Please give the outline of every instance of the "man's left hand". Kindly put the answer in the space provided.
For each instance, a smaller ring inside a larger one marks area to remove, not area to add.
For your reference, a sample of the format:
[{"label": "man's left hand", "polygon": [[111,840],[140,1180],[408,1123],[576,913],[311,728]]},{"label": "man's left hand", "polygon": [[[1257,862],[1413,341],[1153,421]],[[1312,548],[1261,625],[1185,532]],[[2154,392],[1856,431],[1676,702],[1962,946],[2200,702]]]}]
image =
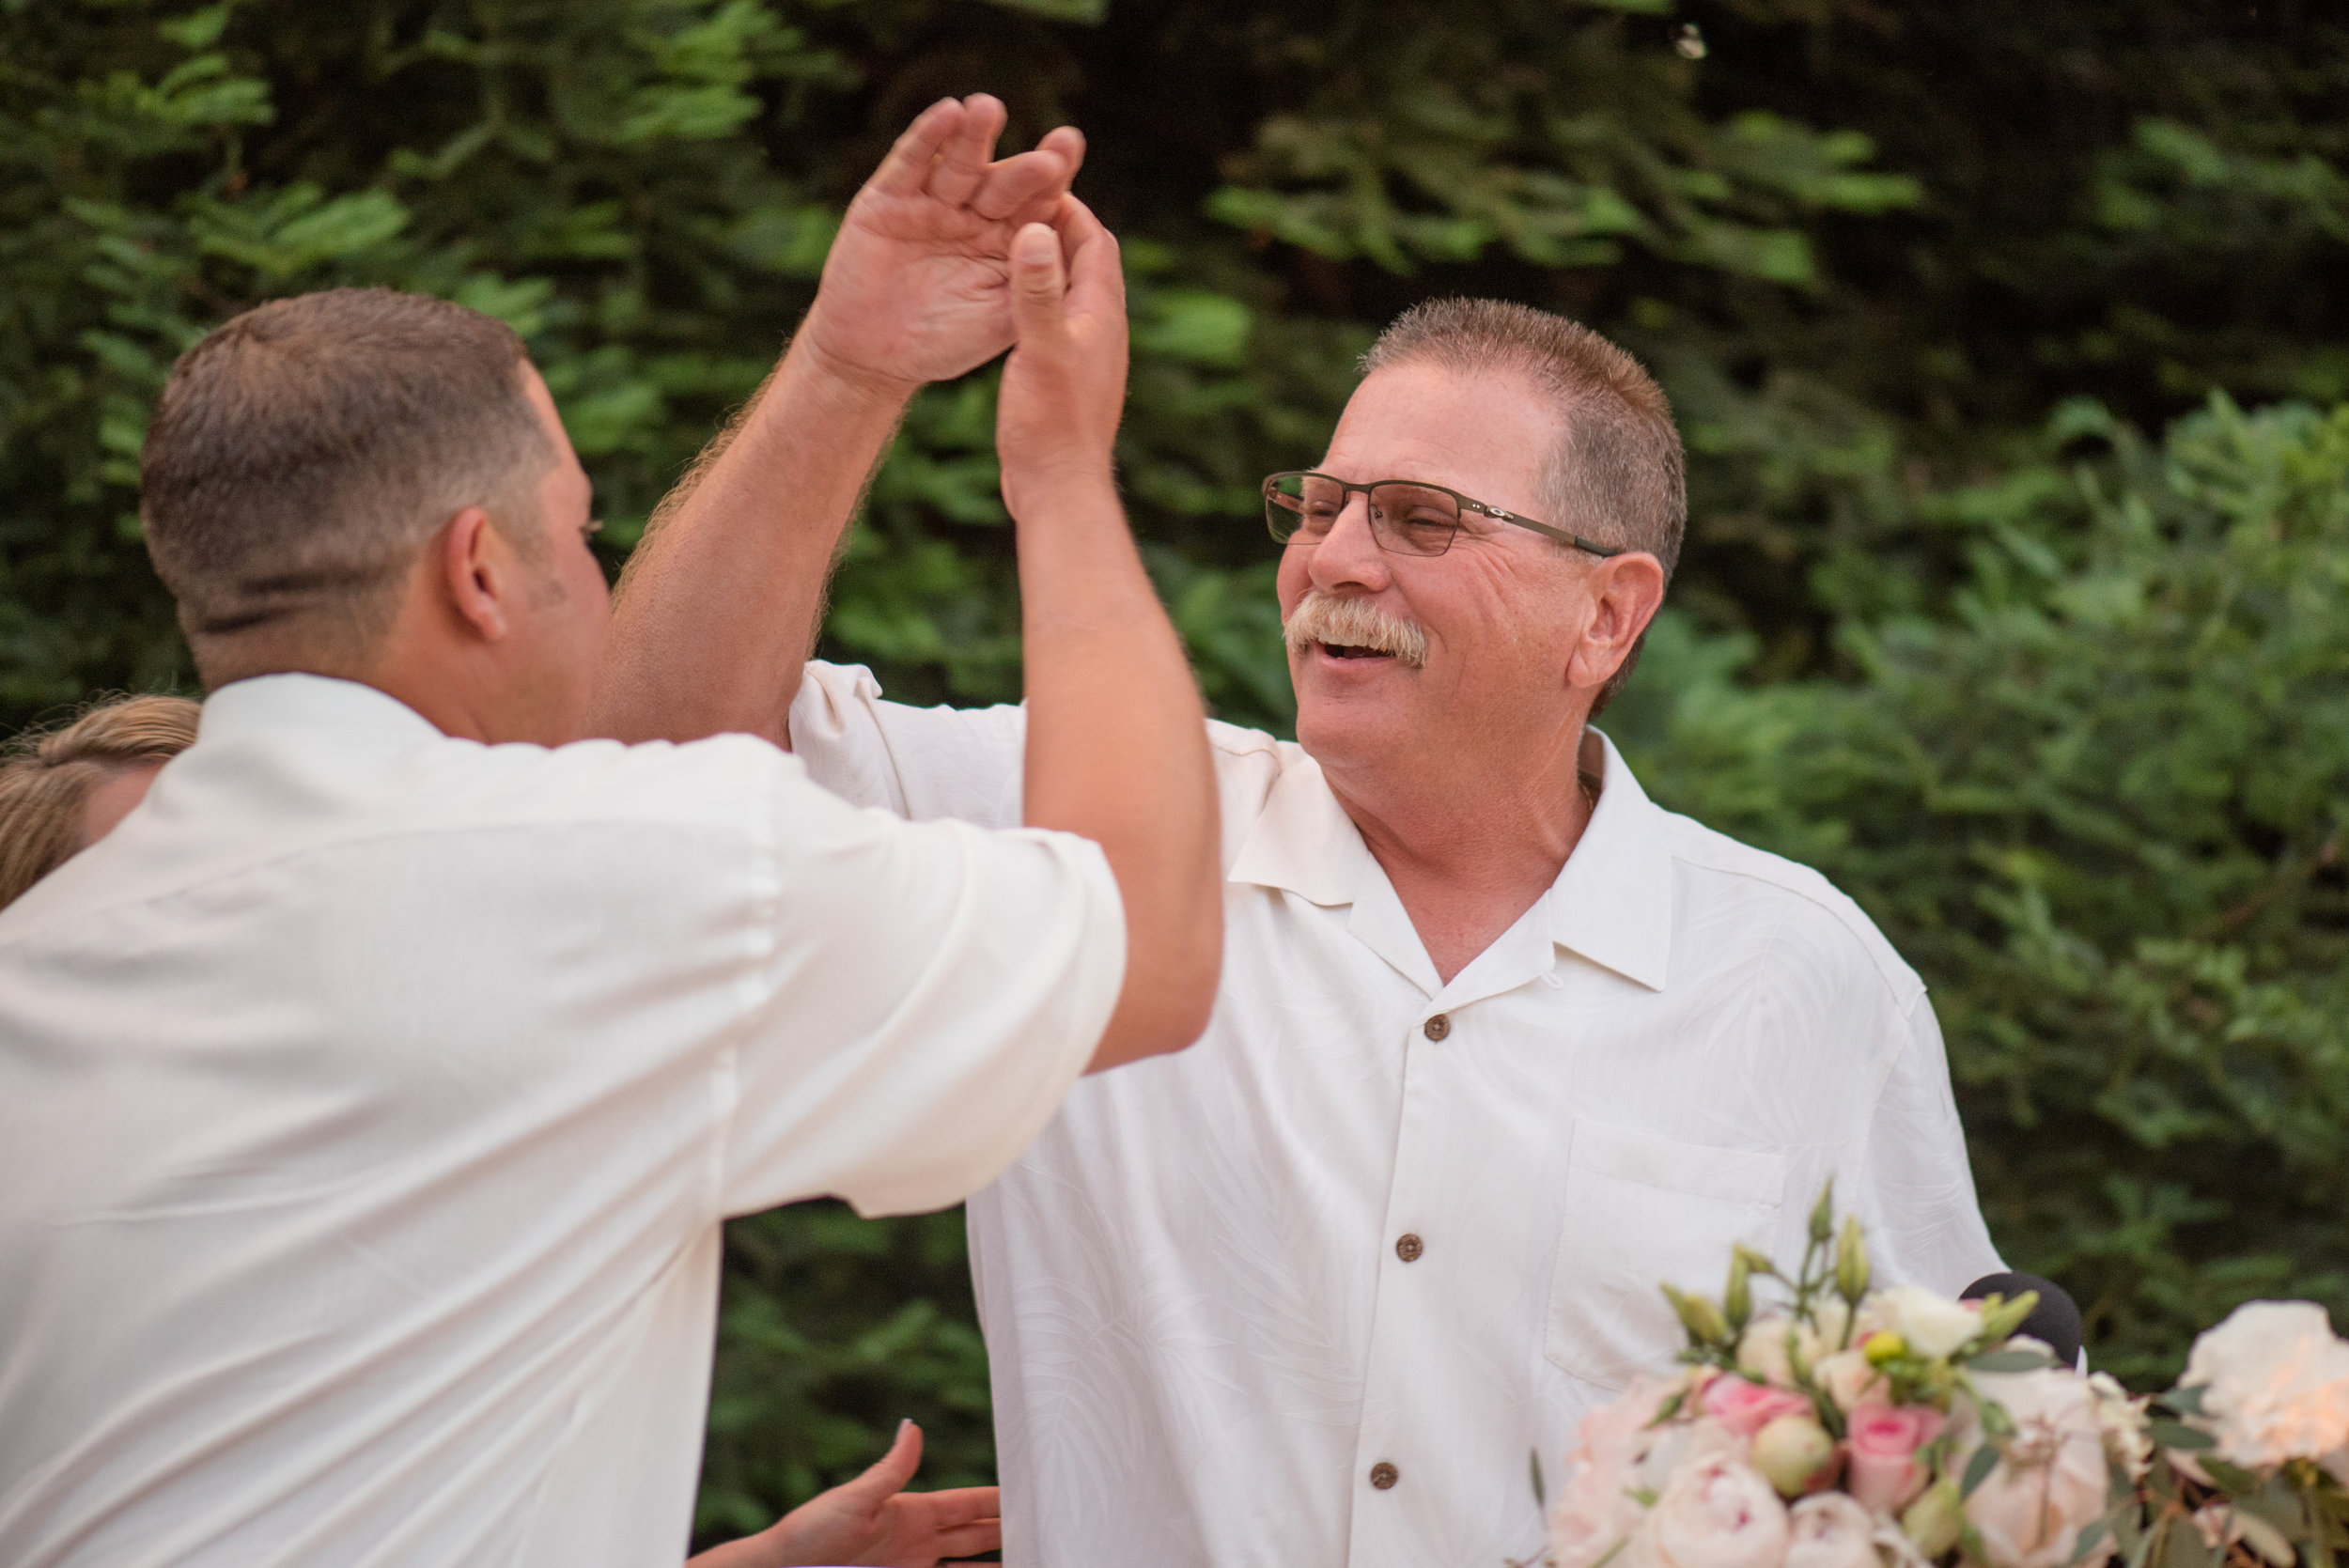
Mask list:
[{"label": "man's left hand", "polygon": [[1083,159],[1084,138],[1071,127],[1055,129],[1031,152],[990,161],[1007,112],[993,96],[980,94],[933,104],[909,128],[849,207],[828,257],[818,294],[800,338],[826,368],[860,385],[902,398],[926,382],[957,378],[1007,349],[1013,341],[1008,260],[1011,239],[1027,222],[1050,222]]},{"label": "man's left hand", "polygon": [[889,1452],[858,1478],[816,1497],[759,1534],[726,1544],[690,1560],[685,1568],[792,1568],[796,1565],[884,1565],[888,1568],[933,1568],[942,1560],[1001,1546],[1000,1492],[993,1486],[915,1494],[902,1490],[918,1469],[923,1445],[921,1428],[906,1421]]}]

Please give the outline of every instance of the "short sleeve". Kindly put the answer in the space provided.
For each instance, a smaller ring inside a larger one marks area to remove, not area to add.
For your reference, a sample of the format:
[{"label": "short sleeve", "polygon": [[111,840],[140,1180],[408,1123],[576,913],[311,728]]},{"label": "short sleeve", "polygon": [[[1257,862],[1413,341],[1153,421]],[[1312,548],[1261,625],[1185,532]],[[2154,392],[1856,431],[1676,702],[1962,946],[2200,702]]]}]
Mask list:
[{"label": "short sleeve", "polygon": [[972,709],[910,706],[884,701],[876,678],[863,666],[842,666],[810,660],[789,715],[791,744],[815,783],[856,805],[879,807],[915,820],[952,818],[995,827],[1015,827],[1023,820],[1025,709],[1012,705]]},{"label": "short sleeve", "polygon": [[1072,835],[1035,830],[994,831],[955,821],[905,822],[878,810],[858,810],[797,780],[778,802],[767,904],[745,1030],[733,1052],[732,1100],[723,1161],[722,1202],[726,1214],[748,1213],[810,1196],[839,1195],[867,1215],[948,1207],[991,1181],[1042,1129],[1094,1053],[1124,982],[1125,927],[1118,888],[1098,846]]},{"label": "short sleeve", "polygon": [[1980,1212],[1962,1128],[1952,1093],[1942,1039],[1929,998],[1920,993],[1900,1020],[1889,1064],[1867,1128],[1855,1205],[1866,1229],[1875,1276],[1884,1282],[1914,1282],[1952,1296],[1976,1280],[2003,1268]]}]

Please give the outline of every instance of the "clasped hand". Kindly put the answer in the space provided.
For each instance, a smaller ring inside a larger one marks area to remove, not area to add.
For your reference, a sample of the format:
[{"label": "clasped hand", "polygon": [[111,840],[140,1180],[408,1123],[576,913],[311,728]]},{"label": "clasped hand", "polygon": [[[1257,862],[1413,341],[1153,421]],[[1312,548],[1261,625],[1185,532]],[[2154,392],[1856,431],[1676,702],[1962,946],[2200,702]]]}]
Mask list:
[{"label": "clasped hand", "polygon": [[817,297],[799,338],[832,373],[869,390],[902,398],[924,383],[959,377],[1008,349],[1015,337],[1009,259],[1013,239],[1025,225],[1054,222],[1083,158],[1084,139],[1074,128],[1056,128],[1028,153],[989,161],[1007,116],[999,100],[983,94],[937,102],[916,118],[849,206],[827,259]]}]

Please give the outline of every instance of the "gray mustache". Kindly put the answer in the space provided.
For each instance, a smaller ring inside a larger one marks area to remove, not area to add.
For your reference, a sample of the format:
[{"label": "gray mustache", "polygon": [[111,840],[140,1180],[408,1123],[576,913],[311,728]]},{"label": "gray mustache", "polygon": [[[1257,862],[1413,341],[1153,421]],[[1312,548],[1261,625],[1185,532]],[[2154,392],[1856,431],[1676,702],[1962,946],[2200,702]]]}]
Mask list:
[{"label": "gray mustache", "polygon": [[1426,657],[1425,634],[1415,624],[1392,615],[1369,598],[1333,596],[1313,589],[1283,622],[1284,638],[1290,650],[1300,651],[1318,644],[1368,648],[1391,655],[1410,668],[1423,667]]}]

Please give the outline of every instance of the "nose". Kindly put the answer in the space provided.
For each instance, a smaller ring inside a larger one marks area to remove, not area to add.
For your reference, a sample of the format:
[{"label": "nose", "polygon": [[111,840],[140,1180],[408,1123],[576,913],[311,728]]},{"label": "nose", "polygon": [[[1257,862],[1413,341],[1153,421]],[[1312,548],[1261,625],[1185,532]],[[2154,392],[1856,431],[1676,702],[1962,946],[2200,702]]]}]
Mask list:
[{"label": "nose", "polygon": [[1307,571],[1314,586],[1326,591],[1348,588],[1368,592],[1382,591],[1392,580],[1387,552],[1377,547],[1370,523],[1368,496],[1358,493],[1347,496],[1346,504],[1321,542],[1311,547]]}]

